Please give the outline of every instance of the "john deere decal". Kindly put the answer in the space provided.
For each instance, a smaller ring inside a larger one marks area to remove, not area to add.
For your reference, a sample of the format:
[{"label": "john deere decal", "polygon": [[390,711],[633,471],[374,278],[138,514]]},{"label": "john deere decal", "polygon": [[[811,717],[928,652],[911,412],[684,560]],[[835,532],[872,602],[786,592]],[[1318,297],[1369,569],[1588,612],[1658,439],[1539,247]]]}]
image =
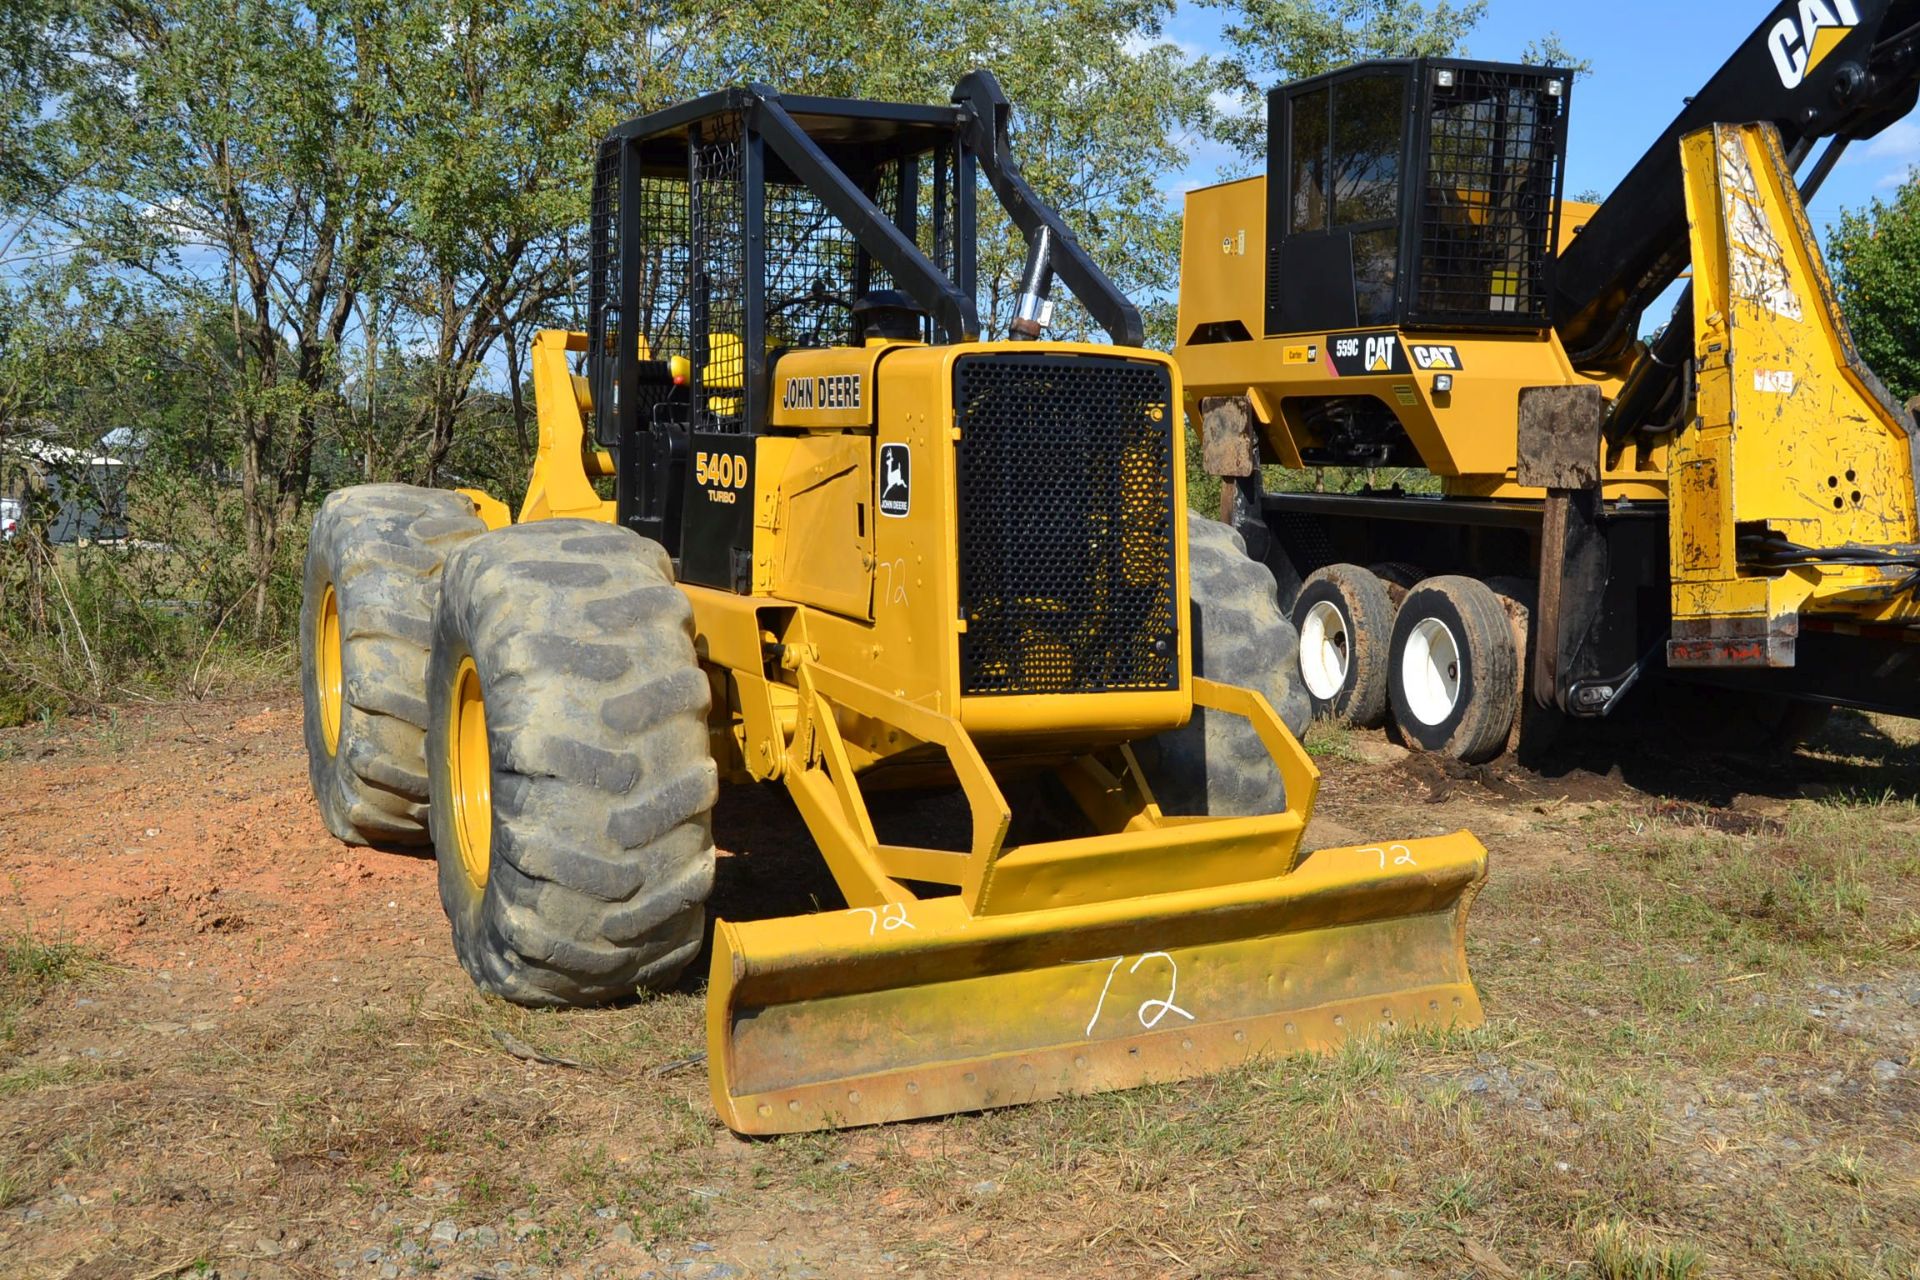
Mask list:
[{"label": "john deere decal", "polygon": [[898,518],[907,516],[910,511],[910,454],[907,444],[883,444],[880,453],[880,478],[878,508],[882,515]]}]

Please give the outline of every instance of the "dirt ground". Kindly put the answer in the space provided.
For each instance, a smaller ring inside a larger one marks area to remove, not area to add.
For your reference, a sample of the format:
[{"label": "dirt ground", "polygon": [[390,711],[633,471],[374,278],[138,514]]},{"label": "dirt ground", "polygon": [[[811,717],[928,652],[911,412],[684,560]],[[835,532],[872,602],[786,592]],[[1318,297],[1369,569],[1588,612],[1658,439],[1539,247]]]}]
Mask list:
[{"label": "dirt ground", "polygon": [[[1472,829],[1492,850],[1494,873],[1471,922],[1470,956],[1491,1020],[1482,1030],[1364,1042],[1328,1059],[1263,1062],[1212,1080],[868,1131],[743,1142],[721,1128],[706,1102],[699,982],[675,994],[593,1013],[528,1013],[477,996],[452,958],[428,858],[345,848],[327,837],[308,798],[296,698],[164,705],[0,735],[0,1277],[463,1277],[1216,1276],[1920,1276],[1920,751],[1912,725],[1844,714],[1790,760],[1734,755],[1647,733],[1531,770],[1443,768],[1370,734],[1317,730],[1308,742],[1326,774],[1314,845]],[[787,884],[793,911],[830,892],[797,820],[778,795],[727,792],[716,828],[723,858],[716,910]]]}]

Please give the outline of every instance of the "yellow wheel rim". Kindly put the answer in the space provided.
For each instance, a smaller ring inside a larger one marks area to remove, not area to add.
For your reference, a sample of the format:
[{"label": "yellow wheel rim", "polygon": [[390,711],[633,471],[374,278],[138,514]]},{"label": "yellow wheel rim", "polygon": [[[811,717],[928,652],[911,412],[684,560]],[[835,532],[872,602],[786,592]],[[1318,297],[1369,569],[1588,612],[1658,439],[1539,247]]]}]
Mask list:
[{"label": "yellow wheel rim", "polygon": [[338,603],[333,585],[329,583],[324,589],[314,641],[313,657],[321,721],[326,749],[330,756],[337,753],[341,731],[343,698],[342,683],[341,630]]},{"label": "yellow wheel rim", "polygon": [[476,890],[484,887],[488,879],[492,820],[491,807],[491,766],[481,682],[474,662],[469,656],[461,661],[454,681],[448,746],[454,828],[463,870]]}]

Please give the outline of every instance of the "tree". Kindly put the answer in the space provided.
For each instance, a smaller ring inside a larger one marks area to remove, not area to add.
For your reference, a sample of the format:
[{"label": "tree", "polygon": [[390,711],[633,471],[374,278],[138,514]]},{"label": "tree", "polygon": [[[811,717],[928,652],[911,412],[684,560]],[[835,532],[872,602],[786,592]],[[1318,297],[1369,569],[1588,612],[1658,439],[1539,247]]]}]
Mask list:
[{"label": "tree", "polygon": [[208,363],[239,433],[245,541],[253,573],[253,627],[263,635],[270,626],[268,582],[287,526],[306,500],[315,442],[336,401],[339,346],[361,296],[387,268],[400,205],[394,183],[404,140],[398,133],[411,34],[381,0],[237,0],[105,0],[84,10],[79,50],[95,73],[95,111],[65,118],[71,154],[100,157],[56,212],[85,255],[105,269],[138,273],[192,308],[216,304],[230,317],[233,357]]},{"label": "tree", "polygon": [[526,406],[519,392],[522,351],[537,323],[574,294],[584,271],[584,224],[597,140],[621,118],[666,105],[685,88],[687,49],[697,29],[686,13],[672,6],[654,6],[636,39],[631,14],[584,0],[529,6],[504,0],[470,0],[453,11],[430,7],[413,15],[414,91],[403,105],[406,146],[402,186],[408,254],[394,287],[433,366],[403,439],[417,479],[435,483],[453,446],[455,429],[491,359],[502,347],[522,460],[532,458]]},{"label": "tree", "polygon": [[1487,12],[1487,0],[1470,0],[1458,5],[1442,0],[1429,6],[1416,0],[1203,0],[1207,5],[1233,14],[1223,33],[1232,52],[1217,65],[1222,89],[1241,105],[1239,111],[1223,116],[1220,133],[1250,158],[1264,157],[1267,140],[1263,93],[1275,83],[1316,75],[1366,59],[1439,56],[1457,52]]},{"label": "tree", "polygon": [[1902,403],[1920,393],[1920,171],[1914,171],[1887,204],[1876,197],[1865,210],[1842,210],[1838,226],[1829,230],[1828,254],[1841,307],[1861,356]]},{"label": "tree", "polygon": [[1528,64],[1566,68],[1572,70],[1576,80],[1592,72],[1592,60],[1576,57],[1566,46],[1556,31],[1550,31],[1545,35],[1530,41],[1523,51],[1521,61]]},{"label": "tree", "polygon": [[[323,489],[368,478],[500,483],[523,474],[533,444],[520,360],[536,326],[580,324],[588,201],[598,142],[620,121],[721,86],[757,80],[778,90],[937,103],[974,66],[993,69],[1015,102],[1015,150],[1028,176],[1147,315],[1153,340],[1169,342],[1180,223],[1169,188],[1192,139],[1212,133],[1214,72],[1162,39],[1173,0],[733,0],[541,0],[17,0],[0,13],[0,291],[20,299],[0,312],[0,434],[26,418],[83,448],[107,426],[136,425],[154,448],[147,478],[196,532],[161,531],[155,544],[236,547],[199,578],[192,617],[232,618],[264,642],[281,635],[296,593],[300,519]],[[989,197],[981,201],[981,308],[988,335],[1004,332],[1026,247]],[[1053,332],[1079,337],[1089,318],[1063,301]]]}]

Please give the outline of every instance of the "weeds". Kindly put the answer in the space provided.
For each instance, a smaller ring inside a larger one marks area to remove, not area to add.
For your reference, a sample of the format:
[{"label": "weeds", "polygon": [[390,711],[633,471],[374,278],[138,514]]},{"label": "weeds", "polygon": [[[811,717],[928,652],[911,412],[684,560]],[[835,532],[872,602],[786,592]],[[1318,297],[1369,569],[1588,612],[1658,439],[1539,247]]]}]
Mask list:
[{"label": "weeds", "polygon": [[1363,759],[1353,742],[1354,730],[1328,719],[1316,719],[1310,725],[1302,740],[1302,745],[1310,757],[1317,760],[1357,761]]},{"label": "weeds", "polygon": [[25,931],[0,940],[0,997],[9,1002],[36,999],[45,989],[58,983],[82,978],[100,966],[100,961],[93,953],[73,943],[64,941],[46,942]]},{"label": "weeds", "polygon": [[32,530],[0,544],[0,727],[77,712],[105,714],[108,746],[119,749],[114,703],[157,694],[202,697],[217,687],[246,687],[287,678],[291,665],[286,636],[297,610],[304,537],[293,527],[280,550],[268,584],[269,607],[256,631],[252,611],[237,608],[254,583],[245,565],[235,495],[158,473],[143,479],[130,496],[127,537],[114,541],[54,545]]},{"label": "weeds", "polygon": [[1649,1242],[1624,1220],[1614,1219],[1603,1224],[1592,1232],[1591,1264],[1598,1280],[1691,1280],[1705,1274],[1706,1260],[1700,1249],[1685,1245],[1658,1245]]},{"label": "weeds", "polygon": [[1857,1189],[1864,1189],[1869,1181],[1869,1165],[1863,1151],[1843,1146],[1829,1154],[1826,1160],[1826,1171],[1831,1178],[1845,1186]]}]

